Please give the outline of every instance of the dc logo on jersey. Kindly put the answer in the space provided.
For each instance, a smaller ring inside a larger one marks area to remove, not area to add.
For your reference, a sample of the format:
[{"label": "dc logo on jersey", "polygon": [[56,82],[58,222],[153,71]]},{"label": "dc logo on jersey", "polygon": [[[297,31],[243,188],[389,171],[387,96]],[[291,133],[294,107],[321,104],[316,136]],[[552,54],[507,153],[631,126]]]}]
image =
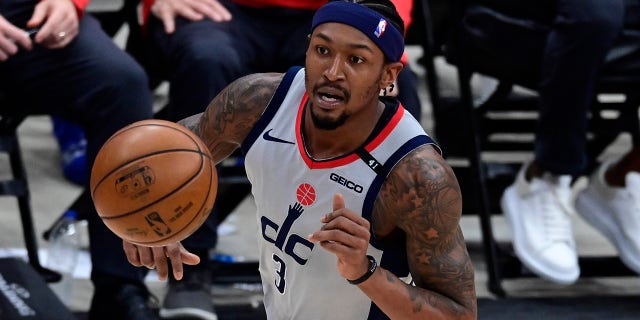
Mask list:
[{"label": "dc logo on jersey", "polygon": [[379,38],[383,35],[385,31],[387,26],[387,21],[382,18],[381,18],[378,24],[374,33],[375,36]]},{"label": "dc logo on jersey", "polygon": [[293,226],[295,222],[302,214],[307,206],[312,205],[316,200],[316,190],[308,183],[301,183],[296,190],[296,196],[297,202],[288,206],[287,215],[284,221],[279,223],[271,220],[265,216],[261,216],[261,226],[262,236],[264,240],[275,245],[280,250],[292,258],[300,265],[304,265],[310,256],[314,246],[312,242],[308,241],[305,237],[291,232]]},{"label": "dc logo on jersey", "polygon": [[[280,294],[285,294],[286,288],[288,264],[287,260],[283,259],[282,254],[291,257],[298,265],[305,265],[309,258],[314,247],[314,244],[302,236],[292,232],[292,227],[297,219],[301,216],[304,211],[304,206],[299,202],[289,205],[287,215],[284,221],[279,224],[271,220],[265,216],[261,216],[261,224],[262,236],[265,241],[274,245],[279,251],[272,254],[272,260],[276,269],[274,276],[273,283]],[[315,192],[313,198],[315,201]]]}]

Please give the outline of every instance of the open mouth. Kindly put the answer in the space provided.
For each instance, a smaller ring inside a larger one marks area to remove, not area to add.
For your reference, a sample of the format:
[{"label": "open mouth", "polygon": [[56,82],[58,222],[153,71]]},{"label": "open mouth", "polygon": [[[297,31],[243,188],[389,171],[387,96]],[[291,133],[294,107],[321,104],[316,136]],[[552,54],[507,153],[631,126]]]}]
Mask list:
[{"label": "open mouth", "polygon": [[334,105],[346,101],[347,94],[345,93],[343,89],[339,88],[331,87],[328,86],[320,88],[316,91],[318,100],[323,103],[327,105]]},{"label": "open mouth", "polygon": [[321,100],[328,102],[337,102],[342,101],[345,99],[341,96],[325,93],[319,93],[319,96]]}]

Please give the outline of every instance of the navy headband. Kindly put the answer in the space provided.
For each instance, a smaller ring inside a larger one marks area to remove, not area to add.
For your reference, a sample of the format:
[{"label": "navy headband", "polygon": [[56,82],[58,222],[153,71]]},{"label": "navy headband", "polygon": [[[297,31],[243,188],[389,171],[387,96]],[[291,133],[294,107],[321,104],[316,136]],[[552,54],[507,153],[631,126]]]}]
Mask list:
[{"label": "navy headband", "polygon": [[337,1],[330,2],[318,9],[313,18],[311,29],[312,32],[319,25],[324,23],[333,22],[345,24],[353,27],[359,30],[372,40],[382,51],[389,60],[396,62],[400,61],[404,50],[404,39],[401,33],[379,13],[362,5],[352,2]]}]

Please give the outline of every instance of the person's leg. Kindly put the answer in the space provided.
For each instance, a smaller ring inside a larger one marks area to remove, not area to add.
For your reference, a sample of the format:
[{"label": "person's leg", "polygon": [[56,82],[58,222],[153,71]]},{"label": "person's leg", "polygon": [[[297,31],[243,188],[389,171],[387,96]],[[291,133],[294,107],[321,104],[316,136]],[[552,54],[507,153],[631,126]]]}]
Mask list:
[{"label": "person's leg", "polygon": [[594,98],[600,69],[605,56],[623,28],[624,4],[622,0],[610,1],[588,0],[557,0],[558,14],[548,38],[547,45],[544,52],[543,65],[539,90],[540,100],[540,110],[539,127],[536,133],[535,154],[535,162],[547,171],[556,174],[567,174],[574,175],[582,173],[587,163],[586,152],[587,114]]},{"label": "person's leg", "polygon": [[[281,10],[280,14],[272,13],[265,15],[256,22],[269,27],[265,29],[262,39],[262,46],[271,53],[268,61],[264,61],[261,63],[266,64],[261,70],[256,70],[261,72],[268,71],[284,72],[289,68],[293,66],[304,66],[306,58],[312,19],[315,11],[309,10],[298,10],[291,9],[287,10]],[[274,68],[270,70],[264,68],[265,66]]]},{"label": "person's leg", "polygon": [[[83,19],[81,36],[77,41],[75,53],[77,59],[84,62],[85,72],[76,79],[83,84],[77,89],[86,92],[81,98],[70,110],[62,110],[60,114],[82,125],[87,138],[87,166],[90,170],[98,150],[111,135],[121,128],[134,122],[152,117],[152,99],[146,75],[140,66],[120,49],[116,47],[110,38],[100,30],[97,21],[88,16]],[[91,319],[106,319],[114,316],[132,319],[152,316],[148,314],[140,314],[139,310],[144,310],[148,293],[143,283],[147,269],[132,266],[127,260],[122,249],[122,241],[107,229],[94,210],[87,214],[89,224],[91,255],[93,264],[91,277],[96,290],[92,302],[90,313]],[[123,310],[116,310],[118,302],[130,304]]]},{"label": "person's leg", "polygon": [[620,258],[625,265],[635,272],[640,273],[640,146],[636,145],[620,159],[608,158],[594,172],[590,177],[588,186],[579,192],[576,198],[575,207],[580,216],[609,240],[616,248]]},{"label": "person's leg", "polygon": [[640,146],[634,146],[630,151],[625,154],[622,158],[609,168],[609,169],[605,174],[605,178],[607,183],[613,186],[625,187],[626,183],[626,177],[629,172],[640,172]]},{"label": "person's leg", "polygon": [[[226,23],[217,23],[207,19],[200,21],[190,21],[178,19],[175,33],[167,36],[160,21],[152,17],[149,26],[151,47],[170,83],[169,103],[163,117],[168,120],[177,121],[205,110],[211,100],[231,82],[251,72],[248,65],[263,53],[253,48],[255,30],[245,30],[241,10],[236,6],[225,3],[233,16],[233,21]],[[225,201],[225,196],[219,191],[217,203],[204,225],[182,242],[186,249],[200,256],[202,262],[196,266],[186,266],[183,281],[170,280],[168,292],[159,315],[167,318],[193,316],[210,319],[215,319],[215,311],[211,302],[209,284],[211,271],[208,267],[209,251],[215,247],[217,242],[218,210],[221,201]]]},{"label": "person's leg", "polygon": [[211,100],[231,82],[249,73],[248,61],[252,61],[257,54],[249,45],[252,34],[244,35],[235,18],[236,8],[230,5],[229,9],[234,16],[233,20],[227,23],[219,23],[206,19],[199,21],[191,21],[181,18],[177,18],[175,31],[171,36],[165,33],[161,21],[152,16],[148,27],[152,52],[157,55],[158,63],[162,65],[162,70],[170,84],[169,93],[169,103],[166,113],[167,120],[176,121],[204,111]]},{"label": "person's leg", "polygon": [[[37,46],[32,51],[17,55],[2,65],[2,86],[23,109],[15,111],[31,114],[55,114],[82,125],[87,137],[87,168],[91,168],[94,158],[102,144],[117,130],[133,122],[151,117],[151,97],[144,72],[132,59],[116,46],[110,38],[103,33],[97,21],[87,14],[80,22],[79,36],[65,48],[51,51]],[[129,264],[122,248],[122,240],[105,227],[95,211],[85,214],[89,223],[90,248],[92,261],[92,279],[97,293],[106,286],[114,287],[119,283],[132,283],[138,290],[145,291],[143,281],[146,270]],[[123,311],[122,306],[112,303],[115,295],[107,294],[97,301],[106,304],[104,311]],[[14,11],[12,18],[17,23],[24,23],[31,13],[29,9]],[[120,314],[115,316],[125,319],[125,315]]]},{"label": "person's leg", "polygon": [[586,165],[587,114],[594,98],[599,71],[606,53],[622,29],[623,11],[622,0],[604,2],[597,0],[555,0],[556,16],[551,28],[544,51],[539,89],[539,119],[534,152],[534,161],[521,169],[514,184],[506,189],[501,200],[502,209],[513,231],[513,244],[515,253],[526,267],[543,278],[563,284],[573,283],[579,276],[580,272],[570,218],[573,211],[571,200],[571,187],[572,175],[581,174]]}]

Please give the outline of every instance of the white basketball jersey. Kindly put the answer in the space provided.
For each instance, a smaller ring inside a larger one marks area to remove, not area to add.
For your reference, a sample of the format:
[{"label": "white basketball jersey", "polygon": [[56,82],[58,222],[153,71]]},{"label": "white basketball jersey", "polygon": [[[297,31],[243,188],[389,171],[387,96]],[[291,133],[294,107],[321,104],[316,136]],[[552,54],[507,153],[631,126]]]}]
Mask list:
[{"label": "white basketball jersey", "polygon": [[[349,284],[337,271],[337,258],[319,245],[307,241],[308,235],[322,228],[321,217],[332,211],[333,195],[339,192],[344,196],[346,207],[371,220],[371,212],[378,193],[387,175],[397,162],[418,146],[434,143],[415,119],[401,105],[388,106],[371,137],[356,152],[332,159],[314,160],[306,153],[302,135],[303,112],[307,99],[304,81],[304,69],[293,68],[288,71],[266,110],[242,146],[245,156],[246,169],[257,208],[257,221],[260,229],[257,234],[260,253],[260,271],[264,293],[264,304],[269,319],[323,320],[330,319],[388,319],[357,286]],[[368,252],[386,269],[403,278],[409,275],[403,236],[391,243],[383,243],[372,237]]]}]

